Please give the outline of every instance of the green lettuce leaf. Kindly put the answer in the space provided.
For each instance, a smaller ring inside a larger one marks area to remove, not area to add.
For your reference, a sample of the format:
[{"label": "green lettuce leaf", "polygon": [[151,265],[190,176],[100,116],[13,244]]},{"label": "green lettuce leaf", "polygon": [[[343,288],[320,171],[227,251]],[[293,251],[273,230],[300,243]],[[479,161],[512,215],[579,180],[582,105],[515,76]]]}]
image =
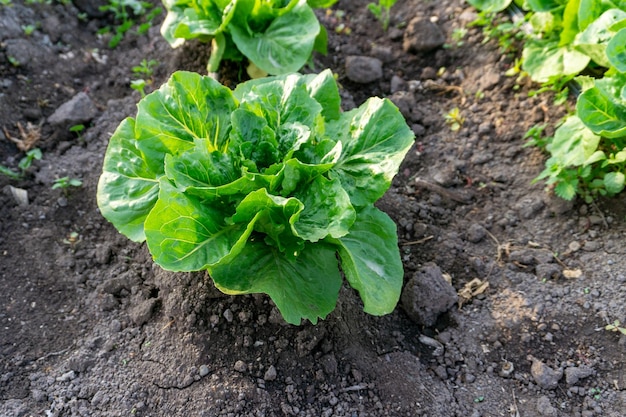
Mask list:
[{"label": "green lettuce leaf", "polygon": [[294,226],[297,235],[301,238],[312,242],[316,242],[329,236],[334,238],[338,238],[347,235],[356,218],[356,212],[351,204],[349,196],[338,179],[330,180],[318,175],[308,186],[300,188],[293,194],[303,202],[304,208]]},{"label": "green lettuce leaf", "polygon": [[371,205],[358,212],[356,220],[348,235],[340,239],[339,252],[342,268],[348,281],[353,288],[357,290],[364,303],[364,312],[376,315],[382,315],[393,311],[400,296],[403,280],[403,269],[397,244],[396,224],[384,213]]},{"label": "green lettuce leaf", "polygon": [[155,261],[164,268],[173,271],[195,271],[205,269],[220,262],[226,262],[242,250],[253,229],[256,218],[252,218],[248,223],[229,224],[225,221],[234,211],[233,207],[204,203],[202,199],[181,192],[163,177],[160,182],[160,189],[158,201],[145,220],[145,231],[148,247]]},{"label": "green lettuce leaf", "polygon": [[166,84],[156,91],[146,96],[138,105],[135,131],[139,149],[144,153],[150,165],[163,167],[165,154],[178,154],[193,148],[196,139],[208,139],[211,150],[224,150],[229,135],[231,113],[236,109],[237,103],[230,90],[209,77],[204,77],[196,73],[180,71],[173,74]]},{"label": "green lettuce leaf", "polygon": [[511,4],[512,0],[467,0],[469,4],[470,4],[479,10],[488,13],[497,12],[501,11],[505,9]]},{"label": "green lettuce leaf", "polygon": [[537,40],[533,39],[528,41],[523,50],[523,62],[522,67],[531,77],[533,81],[544,83],[556,78],[565,76],[576,75],[586,68],[590,61],[590,57],[583,53],[576,50],[573,45],[559,46],[559,42],[555,40]]},{"label": "green lettuce leaf", "polygon": [[325,318],[335,307],[342,281],[336,258],[336,247],[323,241],[312,244],[306,244],[302,250],[293,256],[286,256],[276,248],[265,244],[261,241],[254,240],[249,242],[236,260],[211,267],[209,272],[218,289],[228,294],[265,293],[269,295],[287,322],[293,324],[300,324],[303,319],[307,319],[314,324],[321,318]]},{"label": "green lettuce leaf", "polygon": [[[623,28],[616,33],[609,42],[607,46],[606,52],[609,61],[618,71],[622,73],[626,73],[626,28]],[[626,15],[626,12],[623,13]]]},{"label": "green lettuce leaf", "polygon": [[109,221],[122,233],[132,240],[140,242],[145,240],[144,225],[146,217],[157,201],[159,189],[158,180],[163,174],[163,167],[157,167],[156,171],[147,162],[145,157],[136,145],[135,134],[135,119],[127,118],[118,127],[111,138],[105,156],[103,164],[103,172],[99,180],[97,194],[97,203],[101,213]]},{"label": "green lettuce leaf", "polygon": [[163,87],[139,101],[137,119],[128,118],[118,127],[109,144],[98,189],[98,203],[104,216],[133,240],[145,240],[156,263],[171,271],[208,270],[219,288],[229,293],[267,292],[289,323],[299,323],[303,318],[315,322],[333,310],[341,282],[337,254],[338,250],[348,282],[360,293],[368,312],[379,315],[391,311],[398,299],[403,274],[393,222],[372,205],[388,188],[414,138],[396,106],[386,99],[371,99],[355,110],[340,114],[338,91],[331,72],[304,76],[294,74],[243,83],[233,92],[208,77],[177,71]]},{"label": "green lettuce leaf", "polygon": [[584,32],[578,34],[573,44],[577,50],[586,54],[595,62],[599,65],[608,68],[610,64],[607,55],[607,45],[614,35],[610,28],[613,24],[626,18],[626,12],[618,9],[610,9],[604,13],[587,27]]},{"label": "green lettuce leaf", "polygon": [[245,16],[241,16],[237,13],[233,19],[229,28],[233,41],[239,50],[252,62],[258,67],[269,74],[275,75],[298,71],[307,61],[311,55],[315,40],[320,30],[320,25],[313,11],[307,4],[305,0],[299,0],[289,13],[285,13],[277,17],[265,28],[255,28],[251,21]]},{"label": "green lettuce leaf", "polygon": [[360,107],[350,112],[344,113],[339,120],[329,125],[329,136],[338,138],[342,143],[343,147],[341,157],[331,171],[331,175],[340,179],[344,188],[348,193],[352,202],[356,207],[371,204],[380,198],[389,187],[404,157],[413,143],[414,134],[404,122],[403,118],[396,106],[390,101],[377,98],[371,98]]},{"label": "green lettuce leaf", "polygon": [[594,87],[587,90],[579,96],[576,107],[577,113],[584,124],[596,134],[609,138],[618,138],[626,135],[626,101],[624,97],[624,90],[626,83],[626,74],[617,74],[611,77],[605,77],[596,81]]}]

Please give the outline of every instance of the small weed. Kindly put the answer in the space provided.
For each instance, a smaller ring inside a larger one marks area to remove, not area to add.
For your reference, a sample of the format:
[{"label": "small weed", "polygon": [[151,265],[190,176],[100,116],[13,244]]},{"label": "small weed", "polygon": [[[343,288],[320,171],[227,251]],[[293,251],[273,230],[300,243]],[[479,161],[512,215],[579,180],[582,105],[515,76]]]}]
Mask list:
[{"label": "small weed", "polygon": [[[152,25],[153,21],[158,15],[162,13],[162,9],[154,6],[149,2],[134,0],[109,0],[108,4],[99,7],[102,12],[111,12],[117,25],[112,28],[108,26],[98,31],[98,34],[104,34],[111,33],[112,37],[109,41],[108,46],[113,49],[121,42],[127,32],[128,32],[137,24],[137,34],[145,34]],[[138,23],[136,19],[141,19],[146,20],[142,23]]]},{"label": "small weed", "polygon": [[462,115],[458,107],[455,107],[446,114],[444,116],[445,121],[453,132],[459,131],[465,121],[465,119]]},{"label": "small weed", "polygon": [[70,232],[67,236],[67,237],[62,240],[62,244],[63,243],[72,247],[74,247],[80,240],[80,236],[78,232]]},{"label": "small weed", "polygon": [[30,24],[28,25],[22,25],[21,27],[23,32],[26,36],[30,36],[36,29],[36,25]]},{"label": "small weed", "polygon": [[16,172],[5,166],[0,165],[0,173],[10,178],[15,179],[20,179],[24,177],[27,170],[31,167],[33,160],[41,160],[42,156],[41,149],[35,148],[28,151],[25,156],[21,159],[18,165],[20,172]]},{"label": "small weed", "polygon": [[476,26],[483,28],[483,43],[487,43],[491,40],[497,40],[502,53],[513,53],[517,48],[518,42],[523,40],[526,36],[522,29],[524,23],[524,19],[514,22],[506,21],[502,23],[496,24],[497,21],[493,13],[487,13],[481,12],[475,20],[468,25],[472,27]]},{"label": "small weed", "polygon": [[7,58],[10,64],[15,67],[19,67],[21,64],[15,57],[11,56],[7,56]]},{"label": "small weed", "polygon": [[457,28],[452,31],[451,37],[452,43],[448,44],[444,44],[443,48],[451,48],[456,46],[457,47],[463,46],[464,42],[463,40],[467,34],[468,32],[466,28]]},{"label": "small weed", "polygon": [[158,61],[153,59],[149,60],[143,59],[140,65],[132,67],[132,71],[135,75],[144,76],[138,79],[132,80],[130,85],[132,89],[139,91],[141,93],[142,99],[146,95],[145,91],[146,87],[153,85],[153,76],[154,68],[158,65]]},{"label": "small weed", "polygon": [[591,388],[588,392],[588,394],[594,398],[595,400],[599,400],[601,397],[601,393],[602,393],[601,389],[597,388],[593,387],[595,388]]},{"label": "small weed", "polygon": [[543,148],[547,145],[551,138],[544,137],[544,131],[548,124],[537,124],[530,128],[525,134],[523,138],[527,142],[522,146],[526,147],[533,146],[537,146]]},{"label": "small weed", "polygon": [[55,180],[51,188],[53,189],[62,189],[65,194],[67,194],[70,187],[81,187],[83,183],[80,179],[75,178],[71,178],[67,176],[66,177],[58,178]]},{"label": "small weed", "polygon": [[12,0],[0,0],[0,5],[5,6],[12,6]]},{"label": "small weed", "polygon": [[391,7],[395,4],[397,0],[379,0],[378,3],[369,3],[367,6],[368,9],[381,23],[383,30],[387,31],[390,21],[390,11]]},{"label": "small weed", "polygon": [[607,324],[604,329],[608,331],[619,332],[623,334],[624,335],[626,335],[626,328],[621,326],[621,324],[619,320],[615,320],[612,324]]},{"label": "small weed", "polygon": [[71,132],[76,133],[79,140],[82,140],[82,133],[83,133],[85,129],[85,125],[81,124],[77,124],[70,127],[69,130]]}]

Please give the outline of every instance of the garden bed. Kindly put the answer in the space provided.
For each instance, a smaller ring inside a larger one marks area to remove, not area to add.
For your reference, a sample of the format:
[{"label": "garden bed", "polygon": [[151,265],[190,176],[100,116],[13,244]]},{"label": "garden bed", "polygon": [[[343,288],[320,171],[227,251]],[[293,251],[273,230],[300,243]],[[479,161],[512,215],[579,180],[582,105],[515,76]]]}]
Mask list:
[{"label": "garden bed", "polygon": [[[109,22],[89,3],[0,5],[0,164],[17,171],[23,145],[32,140],[43,153],[19,180],[0,175],[0,415],[275,416],[622,416],[626,408],[625,335],[605,330],[606,324],[626,319],[623,197],[591,204],[565,202],[531,181],[542,171],[546,157],[536,148],[524,147],[524,133],[538,123],[555,124],[564,113],[547,94],[528,98],[532,85],[504,76],[516,57],[503,55],[494,41],[483,45],[482,29],[466,27],[476,17],[474,9],[458,0],[400,2],[392,9],[391,28],[385,32],[362,1],[340,1],[328,12],[317,12],[329,32],[329,54],[315,57],[313,73],[329,67],[337,75],[345,111],[373,96],[388,97],[399,107],[417,138],[391,188],[376,205],[396,222],[406,283],[402,301],[392,314],[380,317],[364,314],[358,294],[346,285],[341,289],[337,309],[317,324],[287,325],[266,295],[224,296],[204,273],[170,273],[154,265],[145,246],[130,242],[101,217],[96,205],[96,189],[108,140],[122,119],[135,115],[140,94],[128,87],[141,60],[156,59],[152,88],[160,86],[175,69],[203,72],[208,54],[198,42],[173,51],[161,36],[157,23],[144,35],[128,34],[114,50],[95,32]],[[230,86],[239,81],[237,68],[228,64],[220,76]],[[56,179],[68,177],[82,180],[82,186],[52,189]],[[474,278],[478,279],[473,296],[463,291]],[[354,59],[370,68],[360,75]],[[456,36],[463,27],[469,31],[461,40]],[[36,26],[29,35],[23,27]],[[85,130],[69,129],[83,123]]]}]

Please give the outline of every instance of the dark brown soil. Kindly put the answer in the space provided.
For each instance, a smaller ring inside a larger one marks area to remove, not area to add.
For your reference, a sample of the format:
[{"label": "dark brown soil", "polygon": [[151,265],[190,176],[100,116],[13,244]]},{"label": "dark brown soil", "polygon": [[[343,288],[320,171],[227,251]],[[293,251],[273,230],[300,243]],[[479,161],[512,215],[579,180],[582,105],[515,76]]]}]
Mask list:
[{"label": "dark brown soil", "polygon": [[[71,4],[25,4],[19,0],[0,8],[0,129],[0,164],[15,170],[24,153],[10,138],[23,139],[18,124],[44,154],[19,181],[0,175],[0,357],[0,416],[483,416],[626,416],[626,336],[603,329],[608,322],[626,321],[626,270],[623,198],[591,205],[563,202],[530,181],[542,170],[545,154],[524,146],[523,134],[536,123],[556,123],[566,109],[552,107],[551,96],[527,97],[531,86],[503,76],[516,57],[503,55],[494,42],[483,44],[480,28],[469,28],[461,46],[451,36],[475,17],[471,8],[459,0],[398,2],[392,12],[392,28],[385,33],[366,8],[367,0],[340,1],[333,9],[346,11],[341,19],[335,12],[318,14],[330,33],[329,56],[316,58],[314,72],[329,67],[337,74],[346,110],[373,96],[391,97],[418,136],[394,183],[379,205],[398,225],[406,281],[438,266],[458,292],[475,277],[490,284],[486,290],[441,315],[434,325],[426,328],[411,320],[402,305],[384,318],[363,314],[358,296],[346,286],[335,311],[317,325],[287,326],[265,295],[230,297],[216,291],[204,273],[174,274],[155,267],[145,246],[129,242],[99,215],[94,196],[108,139],[122,118],[134,115],[139,94],[130,89],[131,68],[145,58],[158,60],[153,86],[158,86],[176,69],[203,71],[207,53],[197,43],[172,51],[154,26],[147,35],[128,35],[115,50],[96,31],[108,23],[107,17],[78,18],[81,11]],[[427,52],[406,52],[402,45],[407,23],[416,17],[432,20],[443,31],[450,46]],[[80,135],[67,130],[73,122],[53,125],[47,118],[79,92],[86,92],[97,112]],[[345,60],[352,54],[382,59],[383,78],[364,85],[346,77]],[[459,131],[452,131],[443,116],[457,106],[465,119]],[[55,179],[67,176],[83,180],[82,188],[50,189]],[[228,65],[221,79],[237,83],[237,68]],[[28,193],[28,204],[19,204],[13,194],[18,188]],[[20,26],[38,25],[34,33],[27,37]],[[341,22],[351,29],[350,35],[334,30]],[[17,53],[21,60],[17,67],[9,61]],[[443,295],[434,293],[430,301],[435,305]]]}]

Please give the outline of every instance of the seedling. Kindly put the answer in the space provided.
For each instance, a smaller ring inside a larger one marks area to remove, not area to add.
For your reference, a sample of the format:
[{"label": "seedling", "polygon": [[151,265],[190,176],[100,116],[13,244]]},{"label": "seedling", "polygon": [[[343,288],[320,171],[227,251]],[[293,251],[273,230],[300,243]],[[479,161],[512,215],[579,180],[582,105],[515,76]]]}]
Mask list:
[{"label": "seedling", "polygon": [[76,133],[77,137],[79,141],[82,141],[82,133],[83,133],[85,129],[85,125],[83,124],[78,124],[70,127],[69,130],[71,132]]},{"label": "seedling", "polygon": [[396,106],[387,99],[371,98],[354,110],[341,112],[339,91],[330,69],[318,75],[293,74],[253,80],[239,84],[233,92],[210,77],[184,71],[174,73],[166,84],[140,101],[136,118],[125,118],[110,139],[96,196],[100,211],[119,231],[135,241],[146,241],[155,262],[165,269],[176,271],[207,270],[218,288],[227,294],[268,293],[287,322],[299,324],[303,318],[315,323],[334,309],[342,282],[338,259],[347,282],[360,293],[366,312],[377,315],[391,313],[399,299],[403,276],[395,223],[373,204],[385,193],[415,138]]},{"label": "seedling", "polygon": [[15,57],[11,56],[7,56],[7,59],[11,65],[15,67],[19,67],[21,64]]},{"label": "seedling", "polygon": [[455,107],[446,114],[444,116],[445,121],[453,132],[460,130],[462,126],[466,119],[462,116],[459,108]]},{"label": "seedling", "polygon": [[[162,8],[154,7],[153,3],[137,0],[109,0],[108,4],[99,7],[101,11],[112,13],[117,24],[114,28],[106,27],[98,31],[98,34],[113,33],[108,45],[111,48],[115,48],[129,31],[137,24],[137,34],[144,34],[152,25],[153,20],[162,12]],[[145,22],[138,24],[137,19],[145,20]]]},{"label": "seedling", "polygon": [[35,31],[36,27],[35,25],[30,24],[28,25],[22,25],[21,27],[23,31],[26,36],[29,36]]},{"label": "seedling", "polygon": [[132,72],[136,75],[144,76],[146,78],[141,78],[132,80],[130,85],[132,89],[139,91],[141,93],[142,99],[145,95],[145,89],[153,84],[153,77],[154,67],[158,66],[158,61],[153,59],[149,60],[143,59],[140,65],[132,67]]},{"label": "seedling", "polygon": [[27,171],[31,167],[33,160],[41,160],[42,156],[41,149],[35,148],[26,152],[26,155],[19,161],[18,166],[20,172],[16,172],[5,166],[0,165],[0,173],[5,175],[13,179],[20,179],[24,177]]},{"label": "seedling", "polygon": [[70,187],[81,187],[83,183],[80,179],[75,178],[71,178],[66,176],[67,177],[57,178],[52,185],[52,189],[62,189],[65,194]]},{"label": "seedling", "polygon": [[378,3],[369,3],[367,6],[368,9],[381,23],[383,30],[387,31],[390,21],[390,13],[391,7],[395,4],[397,0],[379,0]]},{"label": "seedling", "polygon": [[623,333],[621,334],[626,335],[626,328],[621,326],[621,324],[619,320],[615,320],[612,324],[608,324],[605,326],[605,330],[610,331]]},{"label": "seedling", "polygon": [[446,44],[445,43],[444,48],[450,48],[454,46],[459,47],[463,45],[464,43],[463,39],[464,39],[468,32],[466,28],[455,28],[452,33],[451,35],[452,43],[450,44]]},{"label": "seedling", "polygon": [[12,5],[12,0],[0,0],[0,5],[4,6],[8,6],[7,7]]},{"label": "seedling", "polygon": [[522,146],[526,147],[533,146],[544,147],[548,144],[548,139],[544,137],[544,131],[548,124],[536,124],[528,130],[525,134],[523,138],[527,142]]},{"label": "seedling", "polygon": [[593,397],[596,401],[599,400],[600,400],[602,391],[601,389],[597,388],[593,387],[595,388],[592,388],[588,391],[589,395]]},{"label": "seedling", "polygon": [[80,240],[80,236],[78,232],[70,232],[67,236],[67,237],[62,240],[63,243],[72,247],[74,247]]}]

